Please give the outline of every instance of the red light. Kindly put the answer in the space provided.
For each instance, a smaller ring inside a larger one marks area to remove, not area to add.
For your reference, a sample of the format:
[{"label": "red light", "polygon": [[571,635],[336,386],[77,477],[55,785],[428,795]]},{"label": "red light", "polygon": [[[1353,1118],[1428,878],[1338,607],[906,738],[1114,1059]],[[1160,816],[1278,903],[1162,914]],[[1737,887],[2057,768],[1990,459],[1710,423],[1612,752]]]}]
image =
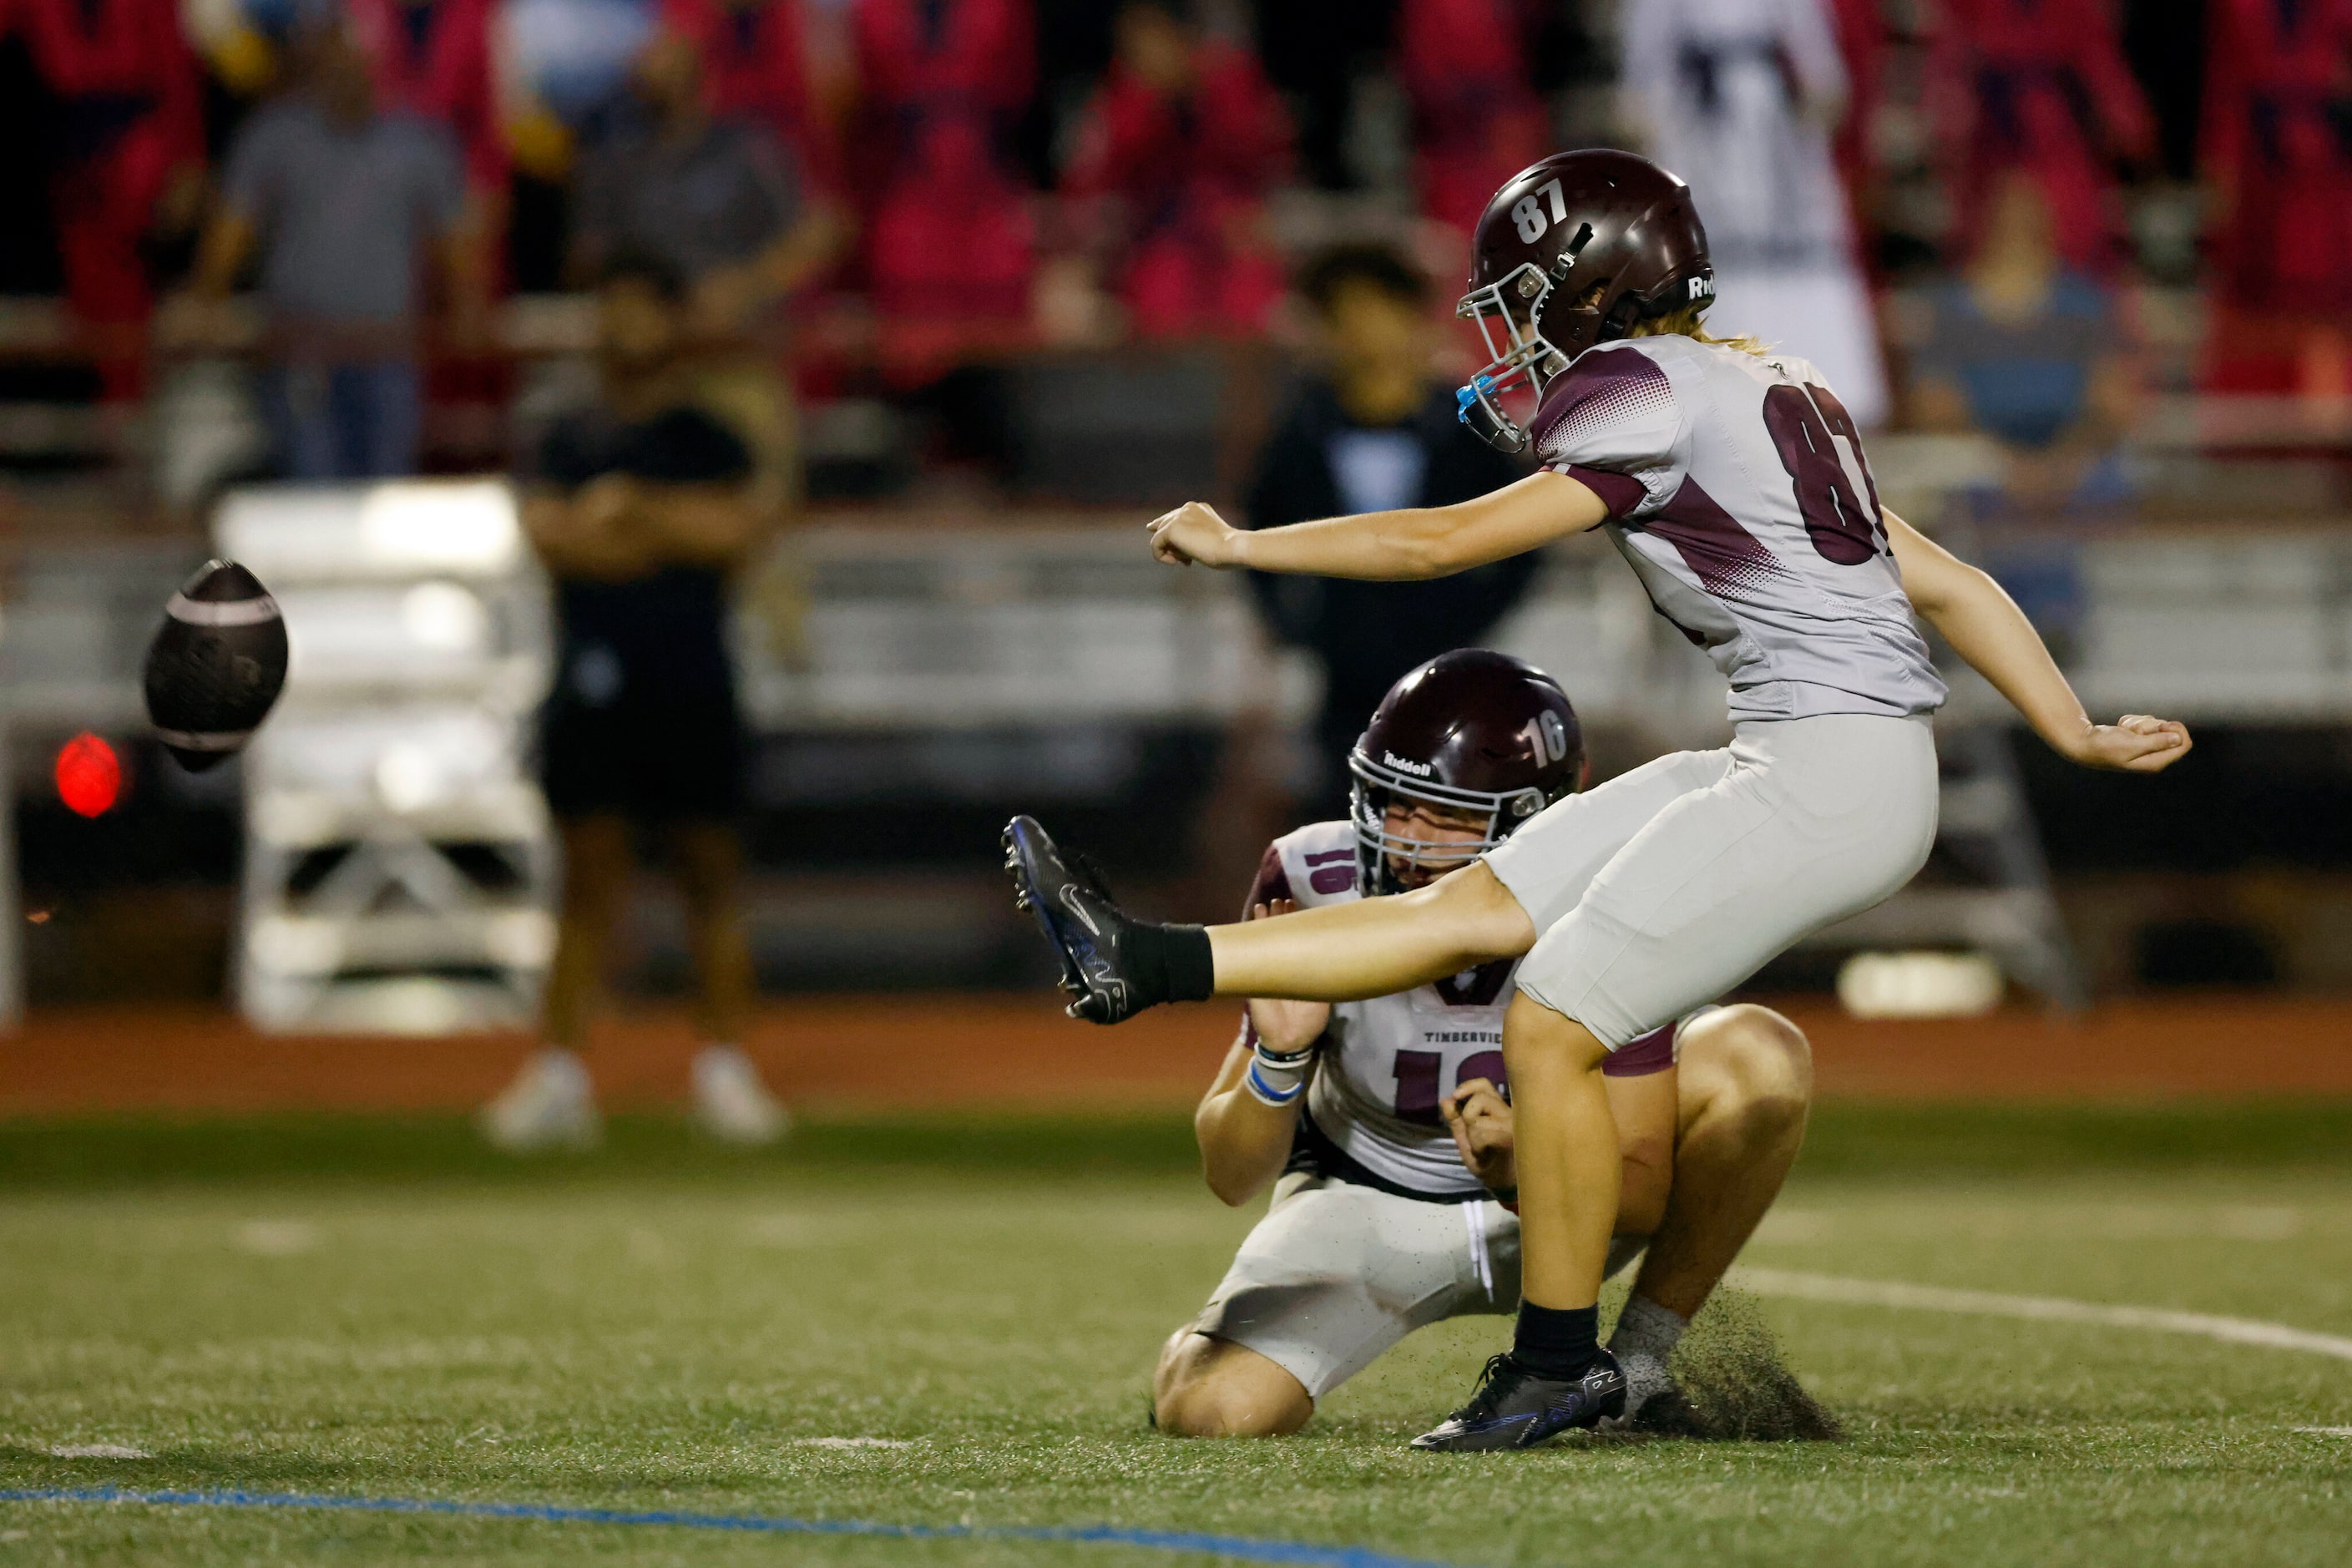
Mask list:
[{"label": "red light", "polygon": [[61,801],[76,815],[94,818],[114,806],[121,793],[121,769],[115,752],[104,740],[86,731],[68,741],[59,752],[54,770],[55,784]]}]

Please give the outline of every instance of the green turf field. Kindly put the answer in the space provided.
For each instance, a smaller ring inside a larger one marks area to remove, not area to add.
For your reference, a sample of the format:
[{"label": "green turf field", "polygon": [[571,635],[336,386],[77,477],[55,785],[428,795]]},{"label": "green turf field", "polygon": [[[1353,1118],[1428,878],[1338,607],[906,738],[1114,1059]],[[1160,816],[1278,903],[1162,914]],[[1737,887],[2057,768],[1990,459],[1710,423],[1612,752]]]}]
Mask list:
[{"label": "green turf field", "polygon": [[[1479,1359],[1507,1337],[1503,1318],[1432,1330],[1332,1399],[1303,1437],[1268,1444],[1184,1444],[1145,1429],[1145,1374],[1160,1337],[1198,1306],[1252,1215],[1224,1211],[1187,1175],[1181,1123],[813,1126],[788,1153],[736,1159],[656,1121],[621,1122],[606,1156],[511,1168],[474,1152],[457,1123],[292,1122],[187,1128],[0,1124],[0,1489],[226,1489],[979,1526],[1105,1524],[1366,1548],[1452,1564],[2339,1564],[2352,1560],[2352,1360],[2168,1332],[1774,1297],[1741,1299],[1692,1349],[1720,1355],[1731,1329],[1761,1321],[1850,1433],[1843,1443],[1578,1443],[1529,1456],[1416,1457],[1401,1445],[1465,1391]],[[1832,1110],[1751,1263],[1787,1276],[1891,1281],[2221,1314],[2352,1336],[2352,1111],[2321,1107],[2244,1113]],[[1211,1560],[1097,1542],[782,1536],[679,1527],[52,1500],[0,1501],[0,1563],[336,1561],[1127,1564]],[[58,1457],[105,1444],[152,1457]]]}]

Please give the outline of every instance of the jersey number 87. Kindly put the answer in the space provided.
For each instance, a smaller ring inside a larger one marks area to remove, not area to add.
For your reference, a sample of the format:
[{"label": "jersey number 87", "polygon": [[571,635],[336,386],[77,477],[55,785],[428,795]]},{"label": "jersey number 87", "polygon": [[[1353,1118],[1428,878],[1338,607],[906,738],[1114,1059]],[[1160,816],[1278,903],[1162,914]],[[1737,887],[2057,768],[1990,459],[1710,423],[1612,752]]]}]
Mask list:
[{"label": "jersey number 87", "polygon": [[[1872,560],[1886,548],[1874,485],[1856,427],[1840,401],[1824,387],[1785,384],[1769,388],[1763,398],[1763,418],[1793,488],[1804,527],[1818,553],[1834,563],[1857,566]],[[1843,436],[1853,450],[1869,497],[1866,510],[1855,492],[1832,436]]]}]

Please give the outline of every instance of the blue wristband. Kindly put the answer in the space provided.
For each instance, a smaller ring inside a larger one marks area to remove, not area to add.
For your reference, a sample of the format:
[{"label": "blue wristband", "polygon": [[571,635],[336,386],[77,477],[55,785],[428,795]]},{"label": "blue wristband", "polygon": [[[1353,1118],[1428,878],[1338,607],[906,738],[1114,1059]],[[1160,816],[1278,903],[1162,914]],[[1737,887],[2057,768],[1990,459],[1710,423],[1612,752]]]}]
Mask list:
[{"label": "blue wristband", "polygon": [[1255,1098],[1271,1107],[1280,1109],[1294,1103],[1304,1091],[1306,1086],[1303,1072],[1297,1080],[1285,1089],[1269,1082],[1263,1075],[1261,1060],[1254,1058],[1245,1076],[1245,1086]]}]

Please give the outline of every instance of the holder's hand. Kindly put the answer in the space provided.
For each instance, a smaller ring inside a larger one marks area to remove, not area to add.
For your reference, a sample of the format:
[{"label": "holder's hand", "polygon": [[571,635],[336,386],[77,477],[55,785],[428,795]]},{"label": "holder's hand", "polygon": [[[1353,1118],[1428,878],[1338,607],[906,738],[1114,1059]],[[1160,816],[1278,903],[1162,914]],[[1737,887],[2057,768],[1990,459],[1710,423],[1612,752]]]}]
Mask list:
[{"label": "holder's hand", "polygon": [[1460,1085],[1454,1093],[1441,1100],[1441,1110],[1465,1166],[1488,1189],[1505,1193],[1516,1185],[1515,1143],[1511,1108],[1490,1080],[1480,1078]]},{"label": "holder's hand", "polygon": [[[1328,1026],[1331,1009],[1328,1003],[1282,999],[1253,998],[1246,1003],[1250,1022],[1264,1047],[1278,1055],[1287,1055],[1315,1045]],[[1278,900],[1252,906],[1248,916],[1253,921],[1296,912],[1295,900]]]}]

